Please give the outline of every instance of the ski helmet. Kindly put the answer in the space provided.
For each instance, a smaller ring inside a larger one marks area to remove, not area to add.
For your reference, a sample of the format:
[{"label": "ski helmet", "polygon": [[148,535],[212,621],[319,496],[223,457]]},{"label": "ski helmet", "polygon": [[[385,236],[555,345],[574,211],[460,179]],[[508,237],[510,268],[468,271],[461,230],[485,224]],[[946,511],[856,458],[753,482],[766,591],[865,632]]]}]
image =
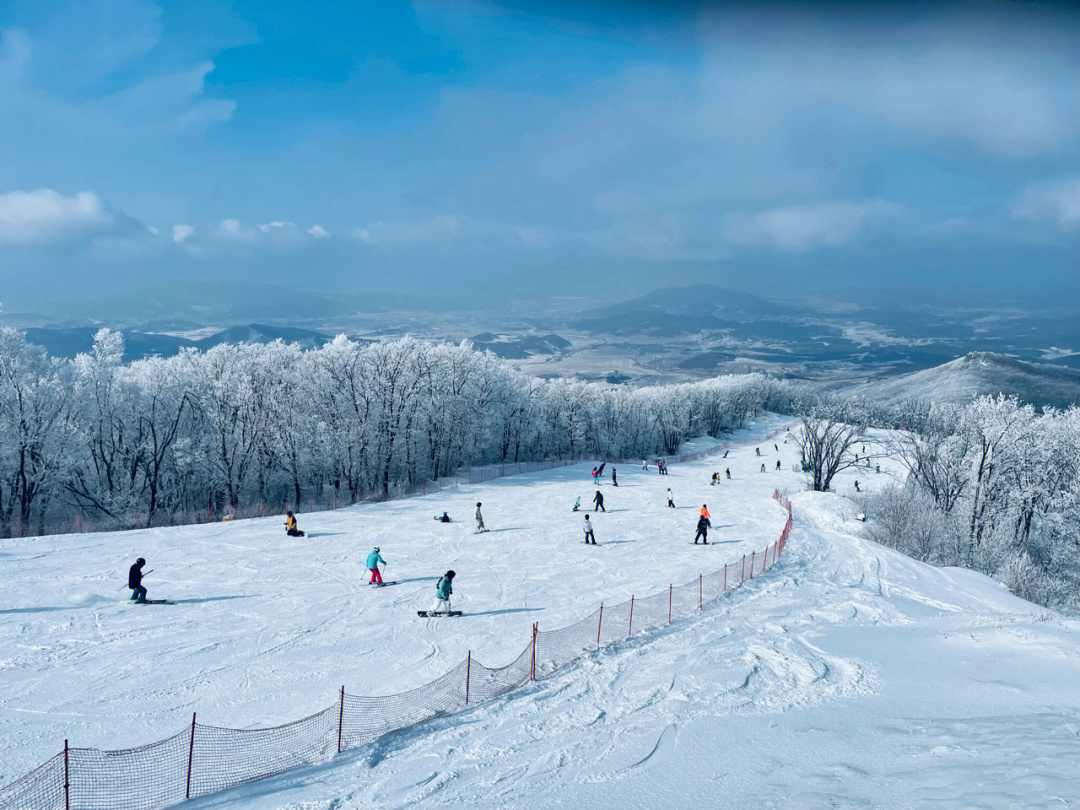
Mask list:
[{"label": "ski helmet", "polygon": [[456,576],[456,572],[453,570],[448,570],[446,574],[447,579],[452,579]]},{"label": "ski helmet", "polygon": [[142,566],[140,565],[145,565],[145,561],[146,562],[144,558],[141,557],[137,559],[136,564]]},{"label": "ski helmet", "polygon": [[481,502],[477,502],[476,506],[479,507],[481,507]]},{"label": "ski helmet", "polygon": [[378,553],[379,551],[380,553],[380,547],[376,546],[375,546],[373,550]]}]

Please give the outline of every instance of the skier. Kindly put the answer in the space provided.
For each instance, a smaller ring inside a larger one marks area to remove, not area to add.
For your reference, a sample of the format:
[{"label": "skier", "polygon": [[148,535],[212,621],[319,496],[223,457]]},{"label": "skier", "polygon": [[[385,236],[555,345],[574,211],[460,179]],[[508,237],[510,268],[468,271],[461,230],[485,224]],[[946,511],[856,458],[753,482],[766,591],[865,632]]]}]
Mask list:
[{"label": "skier", "polygon": [[586,514],[584,520],[583,527],[585,538],[584,540],[585,544],[589,544],[596,545],[595,537],[592,524],[591,525],[590,515]]},{"label": "skier", "polygon": [[476,533],[485,532],[486,530],[481,511],[481,503],[477,501],[475,514],[476,524]]},{"label": "skier", "polygon": [[760,449],[758,446],[755,450],[756,455],[760,457],[761,456]]},{"label": "skier", "polygon": [[765,464],[763,463],[762,463],[759,471],[763,473],[766,472]]},{"label": "skier", "polygon": [[146,603],[147,589],[142,586],[143,571],[142,570],[146,563],[145,559],[140,557],[136,561],[129,569],[128,586],[132,591],[131,600],[140,603]]},{"label": "skier", "polygon": [[725,450],[722,458],[725,459],[728,457],[729,450]]},{"label": "skier", "polygon": [[730,472],[730,468],[725,468],[725,475],[727,480],[731,480],[732,477]]},{"label": "skier", "polygon": [[708,507],[704,503],[700,511],[700,517],[703,519],[711,526],[711,516],[707,508]]},{"label": "skier", "polygon": [[366,559],[366,568],[370,570],[371,576],[369,584],[374,584],[383,585],[383,580],[378,566],[381,562],[384,566],[388,563],[381,557],[379,546],[375,546]]},{"label": "skier", "polygon": [[712,474],[711,479],[711,483],[710,485],[714,486],[719,484],[720,478],[718,470]]},{"label": "skier", "polygon": [[781,461],[778,459],[776,463],[776,470],[779,471],[781,470]]},{"label": "skier", "polygon": [[452,581],[456,575],[454,570],[448,570],[438,581],[436,585],[436,600],[430,612],[431,614],[444,613],[451,613],[451,608],[450,597],[452,593]]},{"label": "skier", "polygon": [[617,487],[618,485],[617,480],[616,469],[613,465],[611,472],[612,486]]},{"label": "skier", "polygon": [[579,511],[580,507],[580,495],[575,498],[573,506],[572,511],[575,512]]},{"label": "skier", "polygon": [[670,508],[675,508],[675,504],[674,504],[672,491],[669,487],[666,492],[667,498],[667,506]]},{"label": "skier", "polygon": [[707,544],[707,534],[710,523],[703,513],[703,515],[699,517],[697,524],[697,531],[694,540],[695,546],[701,540],[705,544]]},{"label": "skier", "polygon": [[604,498],[600,490],[598,489],[594,497],[594,510],[599,511],[606,512],[604,505]]},{"label": "skier", "polygon": [[287,511],[287,517],[285,523],[286,532],[288,536],[295,537],[304,537],[306,534],[298,529],[296,518],[291,511]]}]

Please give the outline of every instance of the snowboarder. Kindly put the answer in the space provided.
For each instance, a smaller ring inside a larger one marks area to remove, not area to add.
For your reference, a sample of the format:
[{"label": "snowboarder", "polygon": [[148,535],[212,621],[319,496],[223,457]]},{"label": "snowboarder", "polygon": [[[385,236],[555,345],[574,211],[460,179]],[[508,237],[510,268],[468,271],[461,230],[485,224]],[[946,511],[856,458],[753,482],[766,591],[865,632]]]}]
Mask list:
[{"label": "snowboarder", "polygon": [[445,510],[441,516],[436,516],[436,520],[442,523],[450,523],[451,520]]},{"label": "snowboarder", "polygon": [[584,520],[583,527],[585,538],[584,540],[585,544],[589,544],[596,545],[595,537],[593,527],[590,519],[590,515],[586,514]]},{"label": "snowboarder", "polygon": [[594,484],[594,486],[598,485],[598,478],[599,474],[598,467],[594,466],[591,473]]},{"label": "snowboarder", "polygon": [[581,501],[580,496],[576,496],[573,506],[572,511],[575,512],[579,511],[580,507],[580,503]]},{"label": "snowboarder", "polygon": [[776,470],[779,471],[781,470],[781,461],[778,459],[776,463]]},{"label": "snowboarder", "polygon": [[700,517],[703,519],[711,526],[711,516],[707,508],[708,507],[704,503],[700,511]]},{"label": "snowboarder", "polygon": [[675,508],[675,504],[674,504],[672,491],[669,487],[666,492],[667,498],[667,506],[670,508]]},{"label": "snowboarder", "polygon": [[762,463],[759,471],[763,473],[766,472],[765,464],[763,463]]},{"label": "snowboarder", "polygon": [[725,468],[725,475],[727,480],[731,480],[732,477],[730,472],[730,468]]},{"label": "snowboarder", "polygon": [[719,484],[720,480],[720,476],[718,470],[712,474],[711,481],[711,485],[715,486],[715,485]]},{"label": "snowboarder", "polygon": [[755,449],[756,456],[761,456],[760,449],[761,448],[757,447]]},{"label": "snowboarder", "polygon": [[146,603],[147,589],[142,586],[143,571],[142,570],[146,563],[145,559],[140,557],[136,561],[129,569],[128,586],[132,591],[131,600],[140,603]]},{"label": "snowboarder", "polygon": [[775,442],[774,445],[774,449],[777,453],[779,451],[778,448],[778,446]]},{"label": "snowboarder", "polygon": [[854,488],[856,492],[861,492],[860,486],[858,480],[856,479],[854,483]]},{"label": "snowboarder", "polygon": [[383,585],[383,580],[378,566],[381,562],[384,566],[388,563],[381,557],[379,546],[375,546],[366,559],[366,568],[370,570],[371,576],[369,584],[374,584]]},{"label": "snowboarder", "polygon": [[643,458],[642,467],[643,470],[647,471],[648,469],[648,463],[646,458]]},{"label": "snowboarder", "polygon": [[617,487],[618,485],[617,480],[616,469],[613,465],[611,472],[611,476],[612,486]]},{"label": "snowboarder", "polygon": [[725,459],[728,457],[729,450],[725,450],[722,458]]},{"label": "snowboarder", "polygon": [[875,471],[876,473],[880,473],[880,464],[876,464],[875,467]]},{"label": "snowboarder", "polygon": [[436,592],[436,600],[430,612],[431,614],[445,613],[449,614],[451,611],[451,605],[450,598],[452,594],[452,582],[456,574],[454,570],[448,570],[438,581],[435,588]]},{"label": "snowboarder", "polygon": [[606,512],[604,505],[604,498],[600,490],[598,489],[594,497],[594,510],[599,511]]},{"label": "snowboarder", "polygon": [[287,511],[287,515],[285,525],[287,535],[293,537],[304,537],[305,533],[299,530],[295,516],[291,511]]},{"label": "snowboarder", "polygon": [[703,513],[703,515],[699,517],[697,524],[697,531],[694,540],[695,546],[701,540],[705,544],[707,544],[707,534],[710,523]]},{"label": "snowboarder", "polygon": [[477,501],[475,514],[476,524],[476,533],[486,532],[486,529],[481,511],[481,503]]}]

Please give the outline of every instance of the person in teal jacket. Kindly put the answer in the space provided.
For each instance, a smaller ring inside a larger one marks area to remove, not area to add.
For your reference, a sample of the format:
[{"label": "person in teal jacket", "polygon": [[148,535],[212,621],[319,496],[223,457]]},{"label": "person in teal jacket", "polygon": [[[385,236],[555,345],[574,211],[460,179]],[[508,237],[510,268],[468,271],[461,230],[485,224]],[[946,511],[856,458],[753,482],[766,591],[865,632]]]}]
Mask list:
[{"label": "person in teal jacket", "polygon": [[382,585],[383,581],[378,566],[380,563],[386,566],[386,561],[381,557],[380,548],[376,546],[367,556],[365,565],[371,572],[371,578],[369,584],[375,584]]},{"label": "person in teal jacket", "polygon": [[433,613],[449,613],[451,609],[450,597],[452,593],[452,582],[456,574],[454,570],[450,570],[438,580],[436,587],[436,600],[430,612]]}]

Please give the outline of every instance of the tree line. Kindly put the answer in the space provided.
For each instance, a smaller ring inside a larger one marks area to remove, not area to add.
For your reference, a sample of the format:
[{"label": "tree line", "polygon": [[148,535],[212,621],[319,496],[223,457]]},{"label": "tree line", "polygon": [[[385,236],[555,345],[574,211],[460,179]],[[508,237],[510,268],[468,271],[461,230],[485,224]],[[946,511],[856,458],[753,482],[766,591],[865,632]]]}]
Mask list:
[{"label": "tree line", "polygon": [[636,458],[675,453],[687,437],[723,435],[763,409],[781,407],[791,398],[787,385],[758,374],[721,377],[697,383],[631,388],[562,378],[547,380],[530,377],[469,346],[406,338],[361,343],[342,336],[318,349],[305,350],[292,343],[231,344],[123,363],[123,336],[107,328],[98,331],[91,351],[72,360],[50,357],[17,330],[0,327],[0,532],[5,536],[70,530],[77,518],[98,529],[171,524],[250,513],[258,505],[346,504],[366,498],[381,498],[472,466],[506,462],[583,458]]}]

